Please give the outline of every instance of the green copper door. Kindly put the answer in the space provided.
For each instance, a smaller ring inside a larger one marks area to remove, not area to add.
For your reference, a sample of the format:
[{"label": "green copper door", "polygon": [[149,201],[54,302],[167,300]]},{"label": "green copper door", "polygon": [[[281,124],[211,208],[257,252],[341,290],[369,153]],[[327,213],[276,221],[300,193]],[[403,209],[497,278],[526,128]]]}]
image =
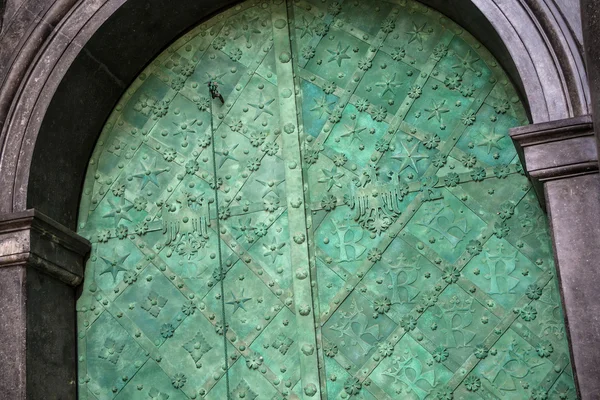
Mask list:
[{"label": "green copper door", "polygon": [[422,400],[477,399],[576,399],[547,224],[508,135],[508,128],[528,123],[524,107],[504,71],[480,43],[447,18],[415,1],[251,0],[219,14],[180,38],[139,75],[109,117],[89,164],[80,211],[80,233],[94,243],[78,305],[79,398],[90,400],[158,400],[401,399]]}]

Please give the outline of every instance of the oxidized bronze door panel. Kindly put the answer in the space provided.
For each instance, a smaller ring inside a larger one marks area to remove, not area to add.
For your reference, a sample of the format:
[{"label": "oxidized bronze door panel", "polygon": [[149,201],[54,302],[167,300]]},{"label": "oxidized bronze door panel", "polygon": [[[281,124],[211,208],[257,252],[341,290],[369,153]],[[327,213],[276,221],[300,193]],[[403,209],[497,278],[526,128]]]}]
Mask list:
[{"label": "oxidized bronze door panel", "polygon": [[143,72],[120,101],[106,125],[90,163],[81,207],[80,232],[94,243],[79,304],[80,399],[419,399],[575,399],[575,395],[546,222],[507,135],[508,128],[528,122],[513,86],[491,55],[472,37],[443,16],[413,1],[293,1],[245,2],[205,22],[172,45]]},{"label": "oxidized bronze door panel", "polygon": [[[320,398],[317,355],[308,260],[299,135],[286,2],[277,4],[245,3],[208,22],[167,51],[142,75],[111,118],[92,161],[81,217],[81,231],[95,242],[84,295],[78,304],[81,314],[82,398],[195,398],[200,396],[212,399],[237,398],[298,398],[301,391]],[[292,258],[297,269],[292,279]]]}]

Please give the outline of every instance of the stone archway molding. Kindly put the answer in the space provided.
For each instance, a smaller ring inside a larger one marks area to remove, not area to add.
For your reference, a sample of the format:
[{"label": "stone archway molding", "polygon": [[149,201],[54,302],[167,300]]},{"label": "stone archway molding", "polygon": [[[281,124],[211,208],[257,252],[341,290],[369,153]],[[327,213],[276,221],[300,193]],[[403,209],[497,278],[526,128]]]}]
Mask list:
[{"label": "stone archway molding", "polygon": [[[81,186],[87,161],[108,113],[136,74],[163,48],[187,29],[208,16],[233,3],[227,0],[218,2],[181,0],[176,2],[161,0],[150,3],[139,0],[78,1],[57,0],[48,7],[48,2],[35,2],[34,18],[27,33],[18,31],[31,15],[29,11],[5,22],[4,33],[0,41],[0,55],[9,68],[0,70],[1,85],[0,90],[0,185],[3,189],[0,199],[0,212],[11,212],[35,207],[68,226],[74,226],[79,194],[76,190],[56,196],[48,196],[52,191]],[[447,15],[469,30],[493,52],[523,91],[530,108],[532,121],[538,123],[587,114],[588,106],[587,81],[577,42],[556,7],[551,8],[547,0],[462,0],[454,1],[426,0],[427,4]],[[19,35],[23,37],[16,46],[13,35]]]},{"label": "stone archway molding", "polygon": [[[81,266],[86,245],[49,219],[74,231],[83,179],[88,161],[107,116],[135,76],[165,47],[192,26],[235,2],[203,0],[59,0],[53,1],[29,0],[5,17],[0,32],[0,205],[0,224],[10,241],[18,231],[11,228],[25,210],[34,209],[47,215],[31,214],[33,220],[42,219],[45,223],[31,223],[36,226],[51,226],[62,234],[44,232],[37,240],[46,240],[48,248],[54,249],[78,242],[72,268]],[[501,62],[522,91],[530,109],[532,122],[539,123],[579,116],[588,113],[587,81],[578,42],[552,0],[425,0],[427,4],[439,10],[473,33]],[[0,373],[0,392],[8,398],[76,398],[75,374],[74,283],[30,271],[32,263],[6,263],[0,258],[0,297],[10,296],[11,302],[0,301],[0,358],[4,367]],[[60,314],[60,321],[54,325],[43,319],[48,314]],[[0,256],[15,249],[0,244]],[[57,379],[49,379],[58,368],[61,372]],[[70,240],[55,240],[61,235],[69,236]],[[53,335],[47,335],[43,329],[53,329]],[[28,298],[33,307],[24,307]]]}]

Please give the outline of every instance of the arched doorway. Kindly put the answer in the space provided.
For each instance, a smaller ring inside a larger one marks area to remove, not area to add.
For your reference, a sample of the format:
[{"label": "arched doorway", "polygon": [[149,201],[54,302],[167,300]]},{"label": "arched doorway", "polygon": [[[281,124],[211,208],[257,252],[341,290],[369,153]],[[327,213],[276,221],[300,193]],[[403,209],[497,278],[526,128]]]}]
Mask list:
[{"label": "arched doorway", "polygon": [[93,399],[280,398],[448,399],[453,398],[563,398],[575,397],[546,222],[507,135],[508,128],[527,123],[525,111],[514,88],[491,55],[466,32],[441,15],[416,2],[246,2],[207,21],[172,45],[142,73],[113,111],[92,157],[81,204],[80,232],[94,243],[79,304],[80,397]]}]

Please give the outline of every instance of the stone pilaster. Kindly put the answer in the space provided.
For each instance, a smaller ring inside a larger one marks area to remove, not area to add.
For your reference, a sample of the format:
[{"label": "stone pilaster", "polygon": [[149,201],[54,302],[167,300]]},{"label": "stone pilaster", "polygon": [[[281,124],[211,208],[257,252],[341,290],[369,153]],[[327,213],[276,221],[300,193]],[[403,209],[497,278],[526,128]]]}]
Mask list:
[{"label": "stone pilaster", "polygon": [[588,116],[569,119],[511,129],[511,135],[524,162],[525,169],[538,189],[538,193],[547,210],[552,233],[556,265],[560,284],[567,331],[570,338],[573,365],[580,398],[584,400],[600,398],[600,332],[600,299],[598,287],[600,280],[600,182],[595,138],[593,130],[592,119]]},{"label": "stone pilaster", "polygon": [[35,210],[29,210],[0,216],[0,398],[17,400],[34,399],[76,399],[76,321],[75,308],[76,286],[82,282],[85,257],[90,248],[89,242]]},{"label": "stone pilaster", "polygon": [[[589,106],[592,117],[596,126],[600,125],[600,27],[600,0],[580,0],[581,16],[584,52],[587,77],[587,81],[589,88],[589,95],[591,103]],[[600,137],[598,137],[596,144],[600,150]]]}]

